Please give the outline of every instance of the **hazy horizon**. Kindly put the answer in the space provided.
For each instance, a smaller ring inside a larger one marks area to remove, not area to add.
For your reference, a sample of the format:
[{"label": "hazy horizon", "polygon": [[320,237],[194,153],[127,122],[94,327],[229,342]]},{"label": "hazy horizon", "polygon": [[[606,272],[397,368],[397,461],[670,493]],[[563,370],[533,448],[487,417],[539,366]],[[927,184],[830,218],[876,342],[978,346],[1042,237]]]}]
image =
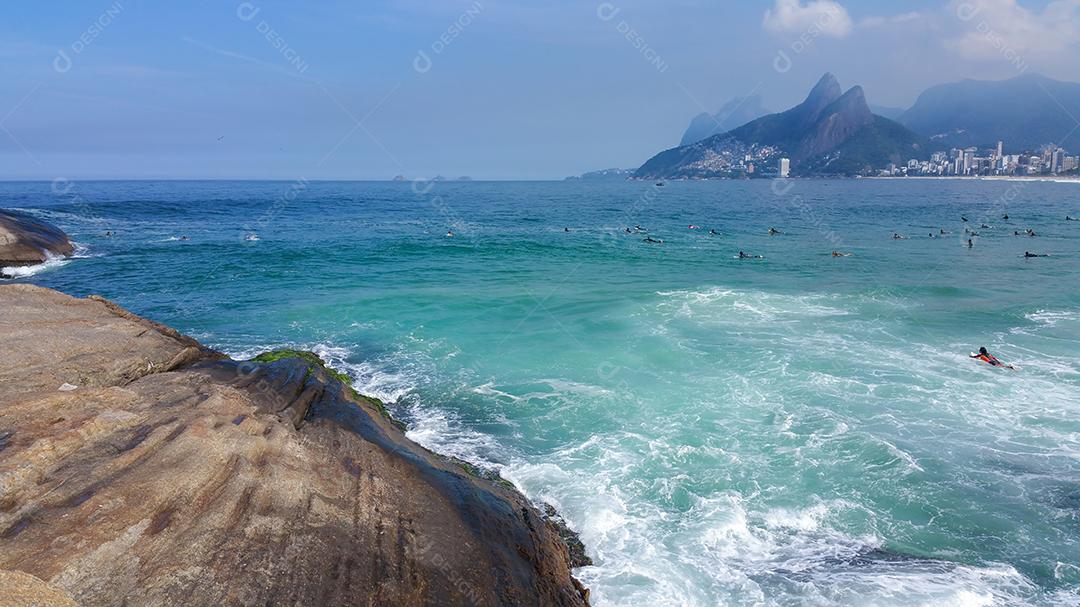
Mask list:
[{"label": "hazy horizon", "polygon": [[824,72],[833,72],[844,87],[863,85],[871,105],[908,108],[927,87],[963,79],[998,80],[1034,73],[1075,81],[1080,2],[997,0],[895,3],[774,0],[724,6],[690,0],[660,4],[635,1],[533,4],[500,0],[453,1],[433,7],[413,0],[389,0],[356,7],[340,2],[297,8],[278,2],[196,2],[183,7],[154,5],[136,0],[62,2],[47,7],[24,1],[6,4],[0,44],[5,84],[0,90],[0,180],[104,179],[386,180],[395,177],[469,176],[476,180],[551,180],[598,169],[636,167],[658,151],[675,146],[691,118],[702,112],[713,113],[733,97],[757,94],[775,112],[799,102]]}]

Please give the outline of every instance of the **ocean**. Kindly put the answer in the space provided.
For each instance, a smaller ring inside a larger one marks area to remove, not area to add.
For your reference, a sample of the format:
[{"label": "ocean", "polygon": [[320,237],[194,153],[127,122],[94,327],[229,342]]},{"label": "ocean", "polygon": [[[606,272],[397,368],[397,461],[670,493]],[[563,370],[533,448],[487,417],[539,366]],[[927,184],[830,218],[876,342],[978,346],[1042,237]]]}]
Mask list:
[{"label": "ocean", "polygon": [[[597,605],[1080,605],[1080,223],[1063,220],[1080,214],[1080,185],[1059,183],[943,180],[822,180],[641,183],[637,182],[76,182],[0,183],[0,206],[27,211],[66,230],[78,244],[78,256],[17,278],[79,296],[98,294],[241,359],[285,344],[314,350],[352,378],[358,391],[383,399],[421,445],[496,469],[535,501],[550,502],[580,533],[596,565],[576,570]],[[968,358],[981,345],[1019,370],[996,369]]]}]

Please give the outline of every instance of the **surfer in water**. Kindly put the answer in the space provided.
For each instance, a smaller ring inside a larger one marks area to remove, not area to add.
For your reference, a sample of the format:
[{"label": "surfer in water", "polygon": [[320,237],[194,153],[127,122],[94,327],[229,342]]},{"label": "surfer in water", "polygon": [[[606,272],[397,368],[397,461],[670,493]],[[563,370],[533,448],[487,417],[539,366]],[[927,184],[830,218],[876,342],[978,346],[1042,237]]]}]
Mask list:
[{"label": "surfer in water", "polygon": [[655,239],[650,236],[650,237],[645,237],[644,242],[648,243],[663,244],[663,240],[657,239]]},{"label": "surfer in water", "polygon": [[709,234],[714,236],[718,236],[721,234],[714,229],[710,229],[709,232]]},{"label": "surfer in water", "polygon": [[741,259],[763,259],[763,256],[759,255],[750,255],[740,250],[738,258]]},{"label": "surfer in water", "polygon": [[971,358],[977,359],[996,367],[1000,367],[1012,370],[1016,370],[1014,366],[1005,364],[989,353],[985,347],[980,347],[978,354],[971,354]]},{"label": "surfer in water", "polygon": [[970,237],[967,241],[967,247],[969,248],[973,248],[974,244],[972,239]]},{"label": "surfer in water", "polygon": [[769,236],[770,235],[778,235],[782,233],[774,227],[770,227],[768,231]]},{"label": "surfer in water", "polygon": [[1028,252],[1026,251],[1024,255],[1025,258],[1049,257],[1049,254],[1039,254]]},{"label": "surfer in water", "polygon": [[832,251],[832,257],[848,257],[852,256],[852,253],[848,253],[837,251]]}]

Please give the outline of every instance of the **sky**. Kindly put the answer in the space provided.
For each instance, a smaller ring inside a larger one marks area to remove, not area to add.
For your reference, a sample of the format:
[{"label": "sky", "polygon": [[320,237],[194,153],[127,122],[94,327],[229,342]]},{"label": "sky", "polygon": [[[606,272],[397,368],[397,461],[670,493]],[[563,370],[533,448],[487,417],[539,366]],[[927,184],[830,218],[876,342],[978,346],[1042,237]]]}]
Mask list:
[{"label": "sky", "polygon": [[0,8],[0,179],[374,179],[471,176],[476,179],[553,179],[611,167],[632,168],[678,142],[690,119],[704,111],[715,112],[730,98],[757,93],[776,112],[798,103],[825,71],[834,73],[844,87],[862,84],[872,105],[908,108],[926,87],[968,78],[998,80],[1028,72],[1080,82],[1080,0],[912,0],[897,2],[870,0],[604,0],[381,0],[304,2],[201,0],[163,2],[146,0],[5,0]]}]

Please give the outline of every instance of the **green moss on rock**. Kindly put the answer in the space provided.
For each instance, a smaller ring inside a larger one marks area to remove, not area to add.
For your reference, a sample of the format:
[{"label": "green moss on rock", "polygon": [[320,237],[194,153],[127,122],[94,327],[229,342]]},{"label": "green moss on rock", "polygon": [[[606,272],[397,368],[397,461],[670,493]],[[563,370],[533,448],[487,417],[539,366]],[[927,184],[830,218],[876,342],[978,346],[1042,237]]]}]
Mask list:
[{"label": "green moss on rock", "polygon": [[356,391],[352,386],[352,380],[348,375],[332,368],[319,356],[313,352],[284,348],[262,353],[250,360],[259,363],[271,363],[286,359],[299,359],[308,363],[309,368],[318,367],[333,378],[341,382],[344,386],[355,399],[365,402],[377,410],[397,427],[404,432],[406,428],[403,423],[393,418],[383,402],[376,398],[365,396]]}]

